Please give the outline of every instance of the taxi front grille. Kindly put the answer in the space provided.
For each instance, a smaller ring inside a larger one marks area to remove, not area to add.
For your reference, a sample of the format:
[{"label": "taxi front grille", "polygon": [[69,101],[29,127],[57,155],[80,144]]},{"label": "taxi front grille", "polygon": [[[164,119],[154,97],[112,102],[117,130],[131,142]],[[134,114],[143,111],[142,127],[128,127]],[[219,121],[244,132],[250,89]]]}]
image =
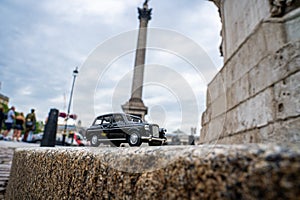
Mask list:
[{"label": "taxi front grille", "polygon": [[154,137],[159,137],[159,127],[155,125],[153,125],[152,128],[152,132]]}]

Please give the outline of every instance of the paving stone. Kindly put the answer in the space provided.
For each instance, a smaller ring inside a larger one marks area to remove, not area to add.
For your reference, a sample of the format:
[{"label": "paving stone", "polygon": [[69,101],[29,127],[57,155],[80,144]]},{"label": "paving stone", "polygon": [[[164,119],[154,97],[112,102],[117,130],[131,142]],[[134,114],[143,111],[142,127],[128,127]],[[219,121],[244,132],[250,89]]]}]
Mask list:
[{"label": "paving stone", "polygon": [[13,158],[14,154],[14,150],[17,148],[26,147],[38,147],[39,145],[40,144],[35,144],[19,142],[3,141],[4,140],[0,141],[0,200],[6,199],[4,197],[5,191],[6,193],[6,188],[8,184],[10,176],[10,171]]}]

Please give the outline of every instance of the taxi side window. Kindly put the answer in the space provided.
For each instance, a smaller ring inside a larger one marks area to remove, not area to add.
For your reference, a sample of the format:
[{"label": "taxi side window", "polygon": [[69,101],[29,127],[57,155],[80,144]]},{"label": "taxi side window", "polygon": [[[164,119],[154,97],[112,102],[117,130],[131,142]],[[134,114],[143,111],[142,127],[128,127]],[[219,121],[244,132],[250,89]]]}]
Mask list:
[{"label": "taxi side window", "polygon": [[102,118],[97,118],[94,123],[94,125],[101,125],[102,123]]},{"label": "taxi side window", "polygon": [[122,115],[116,114],[118,115],[114,115],[114,119],[113,122],[118,124],[122,124],[125,123],[123,118]]},{"label": "taxi side window", "polygon": [[111,123],[111,116],[105,116],[107,117],[103,117],[102,124],[103,125],[107,125]]}]

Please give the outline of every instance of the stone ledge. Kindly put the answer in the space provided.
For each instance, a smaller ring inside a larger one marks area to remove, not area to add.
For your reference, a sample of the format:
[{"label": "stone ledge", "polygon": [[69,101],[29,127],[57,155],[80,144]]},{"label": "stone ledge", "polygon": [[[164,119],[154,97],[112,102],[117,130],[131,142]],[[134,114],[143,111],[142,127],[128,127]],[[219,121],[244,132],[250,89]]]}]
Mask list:
[{"label": "stone ledge", "polygon": [[16,150],[14,156],[9,184],[7,188],[6,199],[275,199],[296,199],[300,194],[300,149],[298,145],[285,146],[265,145],[204,145],[202,146],[167,146],[157,147],[121,148],[25,148]]}]

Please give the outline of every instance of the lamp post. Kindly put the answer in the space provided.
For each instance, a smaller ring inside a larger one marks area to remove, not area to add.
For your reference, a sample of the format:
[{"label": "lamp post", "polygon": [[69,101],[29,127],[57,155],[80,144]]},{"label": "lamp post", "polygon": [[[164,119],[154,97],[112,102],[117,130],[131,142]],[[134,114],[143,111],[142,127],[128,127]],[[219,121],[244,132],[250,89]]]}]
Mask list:
[{"label": "lamp post", "polygon": [[[66,120],[65,124],[63,137],[62,140],[62,144],[64,147],[65,143],[65,140],[67,132],[67,122],[69,118],[71,105],[73,95],[73,91],[76,78],[79,72],[78,69],[78,68],[77,66],[73,72],[73,81],[70,95],[68,107],[66,119],[64,120]],[[73,142],[73,137],[72,140]]]}]

